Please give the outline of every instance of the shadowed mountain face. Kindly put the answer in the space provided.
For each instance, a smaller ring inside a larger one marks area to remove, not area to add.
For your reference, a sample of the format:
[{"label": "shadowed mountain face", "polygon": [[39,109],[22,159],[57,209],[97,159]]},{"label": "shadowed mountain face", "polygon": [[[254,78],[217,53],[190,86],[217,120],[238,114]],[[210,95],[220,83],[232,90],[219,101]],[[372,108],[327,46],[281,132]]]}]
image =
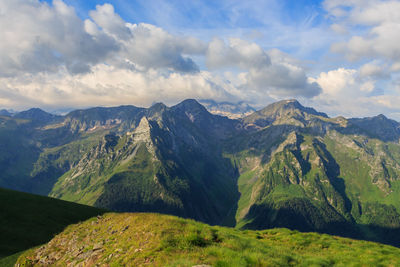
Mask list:
[{"label": "shadowed mountain face", "polygon": [[[29,194],[0,188],[0,229],[1,233],[0,244],[0,258],[40,245],[48,241],[70,224],[77,223],[92,217],[103,214],[106,210],[97,209],[92,207],[46,197]],[[1,261],[0,265],[4,266]]]},{"label": "shadowed mountain face", "polygon": [[400,225],[400,132],[398,123],[383,116],[360,119],[330,118],[325,114],[303,106],[295,100],[280,101],[241,119],[234,120],[211,114],[197,101],[188,99],[170,108],[159,102],[148,109],[126,106],[72,111],[65,116],[50,117],[39,112],[27,112],[25,116],[0,117],[0,166],[3,170],[0,176],[0,186],[11,188],[119,211],[150,211],[173,214],[192,218],[213,224],[220,224],[253,229],[264,229],[278,226],[307,231],[319,231],[400,245],[399,231]]},{"label": "shadowed mountain face", "polygon": [[[360,119],[350,119],[349,121],[351,125],[355,125],[353,126],[359,128],[364,132],[367,133],[369,136],[380,139],[384,141],[393,141],[398,142],[400,137],[400,124],[393,120],[386,118],[383,114],[378,115],[378,116]],[[357,132],[357,130],[354,131]]]}]

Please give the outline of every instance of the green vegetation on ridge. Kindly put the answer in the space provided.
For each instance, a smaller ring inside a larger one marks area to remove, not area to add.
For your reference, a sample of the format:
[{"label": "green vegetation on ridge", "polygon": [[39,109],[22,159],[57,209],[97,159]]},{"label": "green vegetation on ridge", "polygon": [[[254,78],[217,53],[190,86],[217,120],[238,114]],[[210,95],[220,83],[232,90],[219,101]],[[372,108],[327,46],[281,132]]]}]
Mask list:
[{"label": "green vegetation on ridge", "polygon": [[393,247],[365,241],[360,241],[314,233],[301,233],[284,229],[276,229],[257,231],[242,231],[230,228],[211,226],[190,220],[164,215],[145,213],[131,213],[115,214],[109,213],[99,217],[90,219],[82,223],[69,226],[46,245],[26,251],[16,262],[22,266],[35,266],[52,265],[63,266],[83,264],[89,266],[96,264],[107,266],[191,266],[203,264],[215,266],[334,266],[396,266],[400,264],[400,249]]}]

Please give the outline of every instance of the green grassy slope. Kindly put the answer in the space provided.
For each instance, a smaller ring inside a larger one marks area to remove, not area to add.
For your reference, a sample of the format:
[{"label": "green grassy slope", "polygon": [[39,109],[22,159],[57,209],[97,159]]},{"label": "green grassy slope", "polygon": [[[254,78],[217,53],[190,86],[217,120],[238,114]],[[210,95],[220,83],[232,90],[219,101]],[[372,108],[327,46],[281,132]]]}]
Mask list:
[{"label": "green grassy slope", "polygon": [[400,249],[393,247],[365,241],[359,241],[316,233],[302,233],[285,229],[277,229],[258,231],[242,231],[230,228],[211,226],[190,220],[165,215],[136,213],[115,214],[110,213],[97,218],[90,219],[82,223],[69,226],[46,245],[28,251],[21,255],[17,262],[23,266],[65,266],[82,264],[87,267],[97,264],[104,266],[191,266],[203,264],[215,266],[398,266],[400,262]]},{"label": "green grassy slope", "polygon": [[56,234],[62,231],[67,225],[81,221],[100,214],[104,213],[104,210],[59,200],[0,188],[0,258],[32,247],[47,242]]},{"label": "green grassy slope", "polygon": [[[238,182],[241,195],[236,216],[238,228],[263,229],[274,227],[285,227],[306,231],[317,231],[392,244],[398,246],[400,241],[398,235],[400,231],[400,207],[398,191],[399,179],[400,145],[393,143],[386,143],[376,139],[371,139],[364,136],[344,135],[336,131],[330,131],[322,137],[308,134],[297,130],[288,135],[285,141],[271,149],[274,152],[260,153],[253,149],[251,153],[245,151],[234,154],[228,154],[239,168],[241,175]],[[266,150],[272,146],[258,145]],[[276,130],[272,128],[266,128],[265,132]],[[265,154],[271,154],[269,158],[265,159]]]},{"label": "green grassy slope", "polygon": [[3,257],[5,258],[0,258],[0,266],[5,267],[14,267],[15,264],[18,259],[22,253],[26,252],[25,251],[21,251],[21,252],[16,253],[9,256]]}]

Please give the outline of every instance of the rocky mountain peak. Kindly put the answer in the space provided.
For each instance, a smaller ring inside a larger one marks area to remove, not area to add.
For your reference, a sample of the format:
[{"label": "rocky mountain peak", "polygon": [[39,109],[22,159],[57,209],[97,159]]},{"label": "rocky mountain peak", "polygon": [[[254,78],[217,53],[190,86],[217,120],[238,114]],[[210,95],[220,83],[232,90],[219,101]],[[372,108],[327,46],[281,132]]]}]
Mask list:
[{"label": "rocky mountain peak", "polygon": [[208,112],[204,106],[200,104],[197,100],[193,99],[187,99],[178,104],[173,107],[176,110],[185,111],[189,111],[197,113],[201,112],[204,113],[208,113]]},{"label": "rocky mountain peak", "polygon": [[0,116],[12,116],[12,113],[5,109],[1,109],[0,112]]},{"label": "rocky mountain peak", "polygon": [[176,105],[171,108],[172,111],[177,114],[186,116],[190,121],[195,122],[199,122],[199,123],[209,119],[212,115],[207,111],[207,109],[194,99],[187,99]]},{"label": "rocky mountain peak", "polygon": [[156,103],[155,103],[148,109],[156,111],[161,111],[167,109],[167,107],[164,103],[160,102]]},{"label": "rocky mountain peak", "polygon": [[278,115],[286,115],[287,111],[291,111],[296,110],[306,113],[318,116],[327,117],[326,113],[318,112],[313,108],[307,107],[305,107],[299,102],[295,99],[291,99],[289,100],[283,100],[269,105],[265,108],[261,110],[261,113],[265,114]]},{"label": "rocky mountain peak", "polygon": [[243,121],[246,125],[247,124],[255,125],[259,127],[264,127],[273,123],[297,125],[303,125],[305,121],[306,121],[313,117],[322,117],[326,118],[328,117],[325,113],[317,112],[314,108],[306,107],[300,104],[297,100],[293,99],[289,99],[273,103],[262,109],[244,118]]},{"label": "rocky mountain peak", "polygon": [[385,115],[381,114],[380,114],[375,117],[382,120],[388,119]]},{"label": "rocky mountain peak", "polygon": [[160,102],[161,103],[156,103],[151,106],[151,107],[147,109],[147,114],[148,118],[155,120],[159,120],[163,118],[162,117],[163,113],[169,109],[166,105]]},{"label": "rocky mountain peak", "polygon": [[368,133],[369,136],[379,138],[385,141],[398,141],[400,138],[400,123],[397,122],[388,118],[382,114],[372,117],[360,118],[355,118],[349,119],[350,124],[357,127],[364,132]]},{"label": "rocky mountain peak", "polygon": [[15,118],[26,119],[31,120],[37,122],[48,122],[58,117],[56,115],[46,112],[39,108],[31,108],[31,109],[24,111],[18,113],[14,115]]}]

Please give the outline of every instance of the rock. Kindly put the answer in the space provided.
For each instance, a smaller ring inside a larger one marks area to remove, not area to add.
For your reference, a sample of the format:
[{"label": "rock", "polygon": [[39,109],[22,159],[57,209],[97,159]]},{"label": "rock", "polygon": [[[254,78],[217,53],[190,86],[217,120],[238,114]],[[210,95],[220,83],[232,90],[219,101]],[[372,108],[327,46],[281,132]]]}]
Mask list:
[{"label": "rock", "polygon": [[103,248],[104,242],[100,242],[96,243],[93,247],[93,251],[98,250]]}]

